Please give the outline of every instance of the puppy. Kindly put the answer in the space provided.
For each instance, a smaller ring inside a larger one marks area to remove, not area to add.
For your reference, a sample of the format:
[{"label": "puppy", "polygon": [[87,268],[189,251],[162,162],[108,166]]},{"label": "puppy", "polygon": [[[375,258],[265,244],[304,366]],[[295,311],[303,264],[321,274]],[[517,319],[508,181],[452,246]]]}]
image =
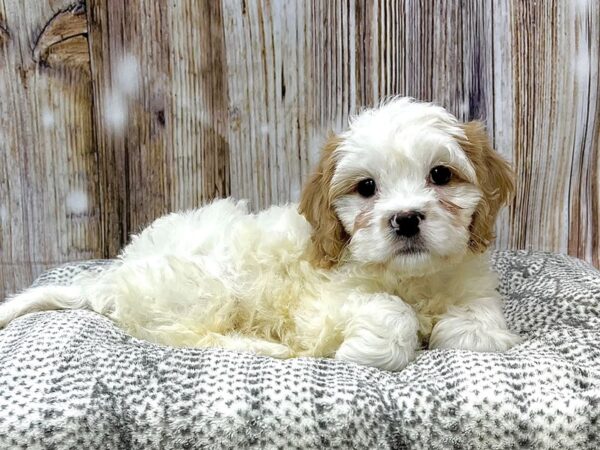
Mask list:
[{"label": "puppy", "polygon": [[299,206],[275,206],[256,214],[249,214],[246,203],[224,198],[196,210],[163,216],[131,240],[116,262],[101,274],[79,276],[70,287],[46,286],[26,290],[0,306],[0,327],[28,312],[56,309],[88,308],[108,317],[133,336],[167,345],[190,347],[215,346],[284,358],[302,356],[329,357],[393,371],[404,368],[424,343],[431,348],[452,348],[476,351],[505,351],[520,341],[518,336],[507,330],[496,280],[485,252],[493,238],[493,225],[500,207],[510,199],[514,188],[511,167],[493,150],[482,125],[474,122],[463,124],[439,106],[396,97],[351,119],[348,130],[326,142],[318,168],[306,185]]}]

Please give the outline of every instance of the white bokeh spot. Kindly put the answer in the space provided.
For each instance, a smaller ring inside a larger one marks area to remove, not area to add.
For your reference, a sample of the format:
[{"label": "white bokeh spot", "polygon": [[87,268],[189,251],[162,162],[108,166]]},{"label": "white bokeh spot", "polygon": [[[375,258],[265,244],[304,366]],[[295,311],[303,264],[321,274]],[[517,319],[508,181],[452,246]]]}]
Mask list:
[{"label": "white bokeh spot", "polygon": [[140,73],[138,61],[133,55],[127,54],[118,62],[115,75],[114,76],[116,83],[116,90],[121,93],[129,96],[135,94],[138,88]]},{"label": "white bokeh spot", "polygon": [[45,107],[44,107],[42,111],[41,117],[42,119],[42,124],[45,129],[50,129],[54,128],[55,122],[54,114],[49,108]]},{"label": "white bokeh spot", "polygon": [[81,190],[70,191],[66,198],[66,208],[68,213],[78,215],[87,212],[88,208],[88,198],[87,193]]},{"label": "white bokeh spot", "polygon": [[121,131],[124,129],[128,114],[127,100],[123,95],[118,92],[112,92],[107,94],[105,101],[106,105],[105,112],[106,125],[114,131]]}]

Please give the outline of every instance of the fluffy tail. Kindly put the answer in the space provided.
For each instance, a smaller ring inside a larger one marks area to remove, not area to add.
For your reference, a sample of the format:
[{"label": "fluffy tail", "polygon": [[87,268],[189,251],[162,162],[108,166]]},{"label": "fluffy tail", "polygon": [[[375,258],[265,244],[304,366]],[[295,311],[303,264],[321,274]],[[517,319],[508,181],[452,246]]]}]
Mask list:
[{"label": "fluffy tail", "polygon": [[88,303],[81,294],[81,289],[76,286],[42,286],[29,289],[11,298],[0,304],[0,329],[5,327],[12,320],[28,313],[42,311],[65,309],[78,309],[89,308]]}]

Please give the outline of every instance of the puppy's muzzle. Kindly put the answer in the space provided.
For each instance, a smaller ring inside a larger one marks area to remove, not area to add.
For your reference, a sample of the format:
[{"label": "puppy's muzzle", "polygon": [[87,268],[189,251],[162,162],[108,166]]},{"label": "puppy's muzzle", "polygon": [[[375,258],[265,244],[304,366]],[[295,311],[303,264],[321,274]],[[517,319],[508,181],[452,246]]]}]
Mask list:
[{"label": "puppy's muzzle", "polygon": [[390,225],[398,236],[408,237],[412,237],[416,235],[420,232],[420,224],[425,218],[424,214],[418,211],[412,210],[414,211],[405,211],[394,214],[390,219]]}]

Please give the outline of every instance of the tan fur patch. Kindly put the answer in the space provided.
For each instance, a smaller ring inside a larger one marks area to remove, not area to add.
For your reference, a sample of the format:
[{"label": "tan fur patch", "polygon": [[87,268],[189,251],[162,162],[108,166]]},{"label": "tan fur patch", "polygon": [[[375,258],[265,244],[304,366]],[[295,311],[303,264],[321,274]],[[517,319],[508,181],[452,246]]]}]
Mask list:
[{"label": "tan fur patch", "polygon": [[310,257],[313,264],[322,267],[328,268],[338,263],[344,248],[350,238],[334,211],[332,201],[346,189],[350,189],[350,185],[336,188],[336,192],[331,192],[331,181],[334,174],[336,161],[334,153],[341,140],[333,134],[323,147],[321,159],[316,172],[310,177],[303,190],[299,206],[299,210],[313,227],[312,244]]},{"label": "tan fur patch", "polygon": [[484,126],[479,122],[470,122],[462,125],[467,139],[459,139],[459,143],[475,168],[479,188],[482,192],[483,196],[472,218],[470,229],[471,237],[469,245],[473,252],[482,252],[486,250],[494,239],[494,226],[497,215],[502,206],[510,202],[514,194],[515,187],[514,172],[508,163],[493,148]]},{"label": "tan fur patch", "polygon": [[367,209],[369,210],[364,210],[360,212],[356,218],[355,223],[354,221],[353,233],[355,233],[359,230],[367,227],[369,224],[372,218],[372,208]]},{"label": "tan fur patch", "polygon": [[442,197],[440,197],[439,201],[443,208],[449,212],[451,214],[455,216],[459,213],[462,208],[446,199]]}]

